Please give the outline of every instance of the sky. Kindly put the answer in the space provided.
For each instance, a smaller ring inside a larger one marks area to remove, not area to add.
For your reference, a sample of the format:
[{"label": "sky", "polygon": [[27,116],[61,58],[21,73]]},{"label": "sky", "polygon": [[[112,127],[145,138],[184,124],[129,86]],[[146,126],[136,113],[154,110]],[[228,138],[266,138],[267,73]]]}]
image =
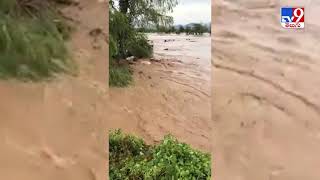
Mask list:
[{"label": "sky", "polygon": [[168,13],[168,15],[173,16],[175,25],[181,24],[184,25],[190,23],[197,23],[195,22],[203,23],[207,23],[211,22],[211,0],[179,0],[179,5],[174,8],[172,13]]}]

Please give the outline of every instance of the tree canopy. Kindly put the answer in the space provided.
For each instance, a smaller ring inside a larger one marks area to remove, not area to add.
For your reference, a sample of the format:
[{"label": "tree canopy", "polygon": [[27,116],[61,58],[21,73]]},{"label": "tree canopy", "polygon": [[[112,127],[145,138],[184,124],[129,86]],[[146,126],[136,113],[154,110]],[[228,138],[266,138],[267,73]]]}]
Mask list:
[{"label": "tree canopy", "polygon": [[172,11],[174,7],[178,4],[178,0],[109,0],[110,9],[109,14],[110,34],[109,38],[110,64],[110,85],[120,86],[124,86],[129,84],[132,78],[128,71],[127,67],[119,67],[119,61],[117,60],[123,59],[129,56],[134,56],[138,58],[149,57],[152,55],[153,49],[149,43],[145,34],[138,31],[152,26],[157,27],[161,26],[170,27],[173,23],[173,18],[167,15],[168,12]]},{"label": "tree canopy", "polygon": [[[171,24],[173,24],[173,18],[166,15],[166,13],[172,11],[174,6],[176,6],[178,2],[177,0],[110,0],[110,17],[109,21],[110,25],[110,41],[116,45],[111,50],[115,51],[110,54],[114,54],[114,57],[123,58],[130,55],[134,55],[138,57],[150,56],[150,48],[147,43],[147,39],[137,32],[135,28],[142,28],[151,25],[159,27],[160,26],[166,26],[170,27]],[[142,48],[135,46],[137,42],[145,47]],[[141,49],[146,49],[144,51]],[[140,54],[133,54],[138,53]]]},{"label": "tree canopy", "polygon": [[142,27],[150,25],[161,26],[168,26],[173,24],[173,19],[171,16],[165,15],[169,12],[172,12],[174,7],[178,4],[178,0],[111,0],[110,3],[113,9],[118,11],[127,16],[130,25],[132,25],[136,27]]}]

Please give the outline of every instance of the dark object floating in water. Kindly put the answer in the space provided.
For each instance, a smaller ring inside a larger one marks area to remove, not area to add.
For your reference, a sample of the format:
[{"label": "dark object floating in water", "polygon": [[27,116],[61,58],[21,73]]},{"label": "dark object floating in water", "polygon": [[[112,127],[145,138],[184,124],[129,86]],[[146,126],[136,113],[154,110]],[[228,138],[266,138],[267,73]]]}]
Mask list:
[{"label": "dark object floating in water", "polygon": [[168,50],[168,48],[163,49],[166,50]]},{"label": "dark object floating in water", "polygon": [[176,41],[174,40],[176,39],[167,39],[169,40],[164,40],[164,42]]},{"label": "dark object floating in water", "polygon": [[195,42],[197,41],[192,40],[189,38],[185,39],[191,42]]}]

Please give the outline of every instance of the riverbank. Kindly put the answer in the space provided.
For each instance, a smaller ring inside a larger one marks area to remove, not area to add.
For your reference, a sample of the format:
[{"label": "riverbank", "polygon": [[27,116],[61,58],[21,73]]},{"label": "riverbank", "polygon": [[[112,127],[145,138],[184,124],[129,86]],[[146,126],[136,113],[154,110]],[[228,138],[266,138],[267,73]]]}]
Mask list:
[{"label": "riverbank", "polygon": [[[22,82],[14,80],[0,80],[0,87],[1,100],[0,105],[0,132],[1,148],[0,161],[7,162],[0,165],[1,179],[12,179],[40,180],[72,179],[83,180],[94,179],[106,179],[107,168],[106,164],[108,154],[104,151],[107,144],[107,127],[104,120],[107,116],[105,111],[108,94],[108,74],[107,67],[108,47],[104,35],[108,29],[107,4],[96,1],[87,1],[81,0],[75,5],[58,7],[65,17],[75,28],[71,35],[70,40],[66,44],[74,61],[79,68],[76,76],[61,74],[49,81],[31,82]],[[100,32],[95,36],[89,35],[96,29]],[[106,17],[99,20],[95,17]]]}]

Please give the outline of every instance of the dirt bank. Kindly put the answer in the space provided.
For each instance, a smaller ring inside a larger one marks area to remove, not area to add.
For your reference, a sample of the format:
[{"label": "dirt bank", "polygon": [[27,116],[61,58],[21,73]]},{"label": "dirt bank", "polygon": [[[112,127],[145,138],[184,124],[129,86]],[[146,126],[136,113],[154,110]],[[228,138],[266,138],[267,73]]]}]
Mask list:
[{"label": "dirt bank", "polygon": [[[320,83],[319,56],[320,48],[319,43],[320,37],[316,30],[320,28],[313,19],[320,7],[316,1],[255,1],[249,0],[238,2],[222,0],[213,3],[213,84],[213,96],[212,100],[214,151],[215,163],[213,170],[217,179],[236,180],[292,180],[305,179],[314,180],[319,179],[320,175],[316,165],[320,163],[318,153],[320,149],[320,96],[319,91]],[[284,5],[304,5],[306,9],[306,29],[301,31],[283,29],[280,25],[279,8]]]},{"label": "dirt bank", "polygon": [[[88,1],[80,0],[79,5],[62,8],[62,12],[71,20],[75,28],[69,47],[74,59],[79,67],[78,76],[59,75],[56,79],[49,82],[35,83],[23,83],[10,80],[0,82],[0,92],[1,96],[0,109],[0,147],[1,151],[0,158],[1,163],[0,168],[1,179],[25,179],[29,180],[44,179],[68,179],[87,180],[106,179],[106,168],[107,156],[105,148],[107,143],[107,134],[104,120],[108,86],[107,79],[107,67],[108,47],[103,34],[107,32],[107,4],[93,0]],[[98,34],[97,41],[88,33],[92,30],[98,28],[103,32]]]},{"label": "dirt bank", "polygon": [[[154,43],[155,60],[160,60],[159,62],[151,61],[150,66],[142,62],[150,60],[141,60],[131,67],[134,69],[134,85],[127,88],[110,88],[110,99],[113,107],[112,120],[113,118],[112,128],[122,128],[125,130],[141,136],[150,143],[161,140],[165,134],[171,133],[181,140],[190,144],[195,147],[210,151],[209,136],[211,130],[209,125],[210,115],[210,37],[177,36],[173,35],[162,36],[153,34],[148,36]],[[163,41],[171,39],[166,43]]]}]

